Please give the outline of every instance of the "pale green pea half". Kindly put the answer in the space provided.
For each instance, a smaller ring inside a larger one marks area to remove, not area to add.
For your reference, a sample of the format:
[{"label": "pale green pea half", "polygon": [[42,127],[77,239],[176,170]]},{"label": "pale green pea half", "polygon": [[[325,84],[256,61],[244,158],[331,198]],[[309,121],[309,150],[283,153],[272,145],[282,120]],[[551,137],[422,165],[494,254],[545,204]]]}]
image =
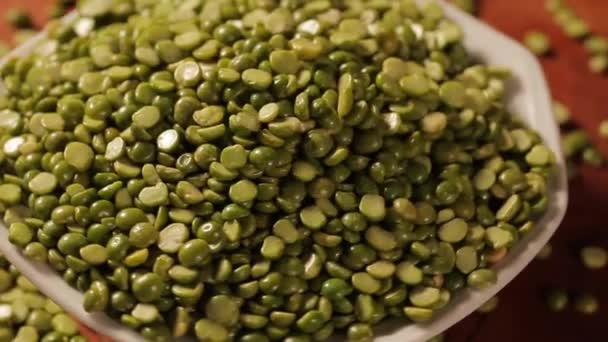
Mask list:
[{"label": "pale green pea half", "polygon": [[409,297],[410,302],[414,305],[418,307],[431,307],[439,301],[440,297],[440,293],[439,289],[432,287],[417,286],[410,292]]},{"label": "pale green pea half", "polygon": [[433,316],[433,309],[414,307],[410,306],[406,306],[403,310],[406,316],[414,322],[420,323],[427,322],[431,320]]},{"label": "pale green pea half", "polygon": [[42,137],[47,131],[42,125],[42,116],[45,114],[37,113],[30,118],[29,125],[30,132],[39,137]]},{"label": "pale green pea half", "polygon": [[249,153],[245,149],[242,145],[238,144],[230,146],[223,149],[220,155],[220,163],[227,168],[234,170],[242,168],[246,165]]},{"label": "pale green pea half", "polygon": [[283,254],[285,246],[283,240],[278,237],[274,236],[267,236],[264,240],[260,251],[262,256],[268,259],[275,260],[280,258]]},{"label": "pale green pea half", "polygon": [[327,219],[324,213],[316,206],[308,206],[310,207],[303,208],[300,212],[299,216],[302,223],[306,226],[311,229],[319,229],[326,225]]},{"label": "pale green pea half", "polygon": [[494,249],[497,249],[508,246],[513,240],[513,235],[508,231],[495,226],[487,229],[485,235],[486,239]]},{"label": "pale green pea half", "polygon": [[239,240],[241,236],[242,232],[242,228],[240,224],[237,220],[233,220],[229,221],[225,221],[222,227],[222,230],[228,241],[234,242]]},{"label": "pale green pea half", "polygon": [[534,142],[532,137],[528,131],[524,129],[515,129],[510,132],[511,135],[515,143],[516,148],[520,151],[523,152],[528,151],[532,146]]},{"label": "pale green pea half", "polygon": [[274,34],[277,34],[293,30],[295,25],[295,22],[292,13],[286,8],[280,7],[275,9],[266,17],[264,21],[264,25],[268,31]]},{"label": "pale green pea half", "polygon": [[470,246],[463,246],[456,251],[456,266],[462,273],[467,274],[471,272],[478,267],[478,255],[477,251],[474,247]]},{"label": "pale green pea half", "polygon": [[440,210],[437,214],[436,224],[441,224],[451,220],[455,217],[455,215],[454,211],[450,208]]},{"label": "pale green pea half", "polygon": [[233,83],[240,80],[241,77],[239,72],[231,68],[219,68],[218,73],[218,79],[223,82],[228,83]]},{"label": "pale green pea half", "polygon": [[94,152],[92,148],[88,145],[80,142],[69,142],[64,151],[64,158],[67,163],[75,168],[78,172],[84,172],[88,170],[91,166],[94,158]]},{"label": "pale green pea half", "polygon": [[108,258],[108,253],[105,247],[97,244],[91,244],[85,246],[80,249],[80,255],[84,261],[92,265],[100,265],[106,262]]},{"label": "pale green pea half", "polygon": [[402,262],[397,265],[396,274],[399,280],[408,285],[417,285],[423,281],[423,274],[422,270],[412,263],[408,262]]},{"label": "pale green pea half", "polygon": [[133,119],[133,124],[141,128],[147,129],[152,127],[156,125],[160,120],[161,116],[160,110],[156,107],[152,106],[144,106],[133,114],[132,121]]},{"label": "pale green pea half", "polygon": [[38,341],[40,337],[38,332],[35,327],[31,326],[25,326],[25,325],[20,327],[16,334],[14,339],[12,340],[15,342],[21,342]]},{"label": "pale green pea half", "polygon": [[259,121],[263,123],[269,123],[275,120],[279,114],[279,106],[275,103],[267,103],[259,110],[258,115]]},{"label": "pale green pea half", "polygon": [[234,326],[238,321],[239,306],[236,300],[226,295],[217,295],[212,297],[211,297],[205,306],[206,317],[218,323],[228,327]]},{"label": "pale green pea half", "polygon": [[388,261],[381,260],[375,262],[371,264],[366,267],[366,271],[375,278],[379,279],[383,279],[390,278],[394,274],[396,270],[396,266],[392,263]]},{"label": "pale green pea half", "polygon": [[470,273],[467,278],[467,284],[472,287],[478,289],[483,289],[491,286],[495,284],[497,280],[497,276],[495,271],[490,269],[486,269],[480,268]]},{"label": "pale green pea half", "polygon": [[311,310],[302,315],[301,318],[296,321],[296,325],[297,325],[299,329],[307,333],[311,333],[315,332],[320,329],[323,325],[325,323],[326,319],[323,313],[317,310]]},{"label": "pale green pea half", "polygon": [[4,184],[0,184],[0,201],[5,204],[13,205],[19,203],[21,199],[22,195],[22,188],[15,184],[8,183]]},{"label": "pale green pea half", "polygon": [[181,223],[174,223],[169,225],[164,228],[159,232],[158,241],[158,248],[164,252],[170,254],[177,253],[184,243],[188,240],[189,236],[189,231],[185,224]]},{"label": "pale green pea half", "polygon": [[58,184],[57,178],[51,173],[45,172],[41,172],[34,177],[29,181],[28,186],[29,190],[38,195],[45,195],[53,192]]},{"label": "pale green pea half", "polygon": [[352,275],[351,280],[353,287],[363,293],[369,294],[373,294],[380,290],[381,286],[380,282],[369,274],[365,272],[359,272]]},{"label": "pale green pea half", "polygon": [[126,150],[126,145],[124,140],[120,137],[116,137],[107,144],[105,152],[105,156],[106,160],[111,161],[115,161],[121,158],[125,154]]},{"label": "pale green pea half", "polygon": [[179,64],[174,73],[175,80],[177,84],[183,87],[192,87],[197,86],[200,82],[202,78],[202,72],[199,64],[193,61],[186,61]]},{"label": "pale green pea half", "polygon": [[509,221],[514,218],[517,213],[519,212],[522,207],[522,201],[520,196],[516,194],[512,194],[504,203],[499,209],[496,213],[496,219],[503,221]]},{"label": "pale green pea half", "polygon": [[169,196],[167,186],[163,183],[159,183],[153,186],[146,187],[139,193],[138,197],[141,202],[145,205],[151,207],[156,207],[165,204],[167,201]]},{"label": "pale green pea half", "polygon": [[283,50],[275,50],[270,54],[269,59],[272,70],[280,74],[296,74],[300,67],[300,63],[297,56],[293,51]]},{"label": "pale green pea half", "polygon": [[440,98],[447,104],[453,107],[457,108],[461,108],[465,105],[466,99],[466,88],[460,82],[456,81],[447,81],[440,85],[439,92]]},{"label": "pale green pea half", "polygon": [[381,195],[365,194],[361,199],[359,206],[359,211],[369,219],[373,221],[380,221],[385,218],[386,212],[385,200]]},{"label": "pale green pea half", "polygon": [[473,179],[473,183],[476,189],[482,191],[486,191],[490,189],[494,185],[496,181],[496,174],[492,170],[487,168],[483,168],[477,172]]},{"label": "pale green pea half", "polygon": [[137,319],[144,324],[148,324],[153,322],[160,318],[160,314],[157,307],[155,305],[149,304],[138,303],[131,312],[132,316]]},{"label": "pale green pea half", "polygon": [[199,340],[204,341],[214,341],[212,340],[222,341],[227,340],[229,336],[228,330],[221,325],[212,321],[208,319],[200,319],[195,323],[194,328],[195,334]]},{"label": "pale green pea half", "polygon": [[51,321],[51,324],[54,330],[66,336],[73,336],[77,334],[79,330],[78,324],[71,318],[67,314],[59,313],[54,316]]},{"label": "pale green pea half", "polygon": [[21,247],[25,247],[29,243],[31,242],[34,236],[34,231],[29,226],[24,223],[20,222],[15,222],[10,224],[8,232],[8,237],[10,242],[16,245]]},{"label": "pale green pea half", "polygon": [[524,43],[529,50],[537,56],[541,56],[547,54],[551,48],[551,44],[549,39],[546,34],[538,31],[532,31],[526,33],[524,39]]},{"label": "pale green pea half", "polygon": [[169,129],[162,132],[157,138],[157,145],[158,149],[162,152],[171,153],[175,151],[178,147],[180,142],[180,134],[174,129]]},{"label": "pale green pea half", "polygon": [[291,221],[284,219],[279,219],[273,226],[273,234],[279,237],[289,244],[293,243],[297,241],[299,237],[298,231]]},{"label": "pale green pea half", "polygon": [[354,101],[353,88],[353,76],[347,73],[340,76],[338,87],[338,99],[337,112],[340,117],[343,117],[350,113],[352,109]]},{"label": "pale green pea half", "polygon": [[421,96],[427,93],[430,89],[429,82],[425,76],[419,73],[415,73],[410,75],[404,76],[400,81],[400,85],[405,92],[409,95],[416,96]]},{"label": "pale green pea half", "polygon": [[202,127],[210,127],[218,124],[222,122],[225,114],[225,108],[218,106],[209,106],[195,112],[194,111],[193,119],[196,123]]},{"label": "pale green pea half", "polygon": [[242,180],[230,186],[229,194],[230,198],[235,202],[240,203],[251,201],[257,197],[258,191],[257,186],[252,182],[248,180]]},{"label": "pale green pea half", "polygon": [[46,129],[50,131],[64,131],[65,121],[60,115],[52,113],[42,114],[40,121],[41,125]]},{"label": "pale green pea half", "polygon": [[530,165],[535,166],[544,166],[550,163],[553,159],[553,155],[551,151],[545,146],[541,144],[534,146],[526,156],[526,160]]},{"label": "pale green pea half", "polygon": [[377,226],[372,226],[365,231],[365,237],[367,241],[371,246],[377,250],[382,251],[389,251],[397,247],[397,241],[395,237],[392,233]]},{"label": "pale green pea half", "polygon": [[437,134],[441,132],[446,129],[447,125],[447,116],[443,113],[439,112],[435,112],[427,115],[423,117],[421,121],[422,129],[425,133],[432,134]]},{"label": "pale green pea half", "polygon": [[319,170],[312,164],[305,161],[295,161],[292,167],[292,173],[295,178],[303,182],[307,182],[311,181],[319,174]]},{"label": "pale green pea half", "polygon": [[197,204],[204,201],[204,196],[200,190],[196,186],[189,182],[185,181],[181,181],[177,183],[176,191],[177,195],[187,204]]},{"label": "pale green pea half", "polygon": [[5,129],[10,132],[16,132],[22,124],[22,118],[20,114],[14,111],[8,109],[0,110],[0,128]]},{"label": "pale green pea half", "polygon": [[102,93],[106,91],[111,87],[112,83],[111,78],[100,73],[94,72],[88,72],[81,75],[78,82],[78,88],[86,95],[90,96]]},{"label": "pale green pea half", "polygon": [[438,230],[438,235],[441,240],[452,243],[456,243],[464,239],[468,232],[468,225],[466,221],[461,218],[455,218],[441,225]]},{"label": "pale green pea half", "polygon": [[241,75],[242,81],[249,86],[257,90],[263,90],[267,88],[271,85],[272,81],[272,74],[266,71],[258,69],[246,69]]}]

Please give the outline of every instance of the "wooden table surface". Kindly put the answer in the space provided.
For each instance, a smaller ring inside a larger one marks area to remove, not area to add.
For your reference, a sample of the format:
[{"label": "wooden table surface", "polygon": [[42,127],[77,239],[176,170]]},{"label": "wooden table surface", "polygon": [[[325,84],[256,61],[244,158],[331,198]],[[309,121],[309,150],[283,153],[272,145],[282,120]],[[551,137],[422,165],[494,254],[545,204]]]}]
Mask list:
[{"label": "wooden table surface", "polygon": [[[504,290],[499,294],[500,302],[498,309],[489,315],[473,314],[451,329],[447,335],[447,342],[507,342],[520,341],[585,342],[608,341],[608,270],[590,271],[582,267],[577,256],[579,247],[589,243],[608,247],[608,209],[608,178],[608,168],[598,169],[582,166],[580,176],[571,183],[570,207],[565,220],[552,242],[554,251],[552,257],[545,261],[535,261]],[[573,110],[575,124],[588,130],[606,157],[608,157],[608,140],[602,140],[597,136],[596,127],[602,118],[608,118],[608,76],[592,75],[587,68],[587,54],[580,43],[565,36],[544,9],[544,0],[480,0],[480,15],[482,19],[501,31],[519,40],[527,30],[536,29],[546,32],[551,38],[555,53],[551,56],[541,60],[554,97],[566,104]],[[542,299],[543,290],[555,287],[565,288],[574,294],[584,292],[593,293],[600,298],[600,313],[591,317],[574,312],[571,305],[564,313],[552,313],[547,310]],[[608,0],[564,0],[589,24],[594,32],[608,36]],[[0,16],[10,7],[22,6],[33,12],[38,26],[43,23],[52,4],[52,0],[0,0]],[[9,40],[12,32],[4,22],[0,22],[0,39]]]}]

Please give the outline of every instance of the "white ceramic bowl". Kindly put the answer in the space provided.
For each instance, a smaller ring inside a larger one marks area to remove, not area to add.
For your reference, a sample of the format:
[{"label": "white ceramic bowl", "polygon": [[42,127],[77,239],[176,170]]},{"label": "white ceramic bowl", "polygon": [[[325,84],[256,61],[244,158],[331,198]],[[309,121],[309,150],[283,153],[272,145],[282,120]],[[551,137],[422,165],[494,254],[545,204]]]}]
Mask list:
[{"label": "white ceramic bowl", "polygon": [[[388,323],[376,329],[378,342],[413,342],[424,341],[442,332],[471,313],[511,281],[532,260],[553,234],[563,219],[567,206],[568,194],[565,165],[561,152],[558,128],[553,118],[550,94],[541,68],[535,57],[515,41],[450,5],[442,1],[447,16],[459,24],[465,32],[465,43],[469,51],[478,59],[488,64],[507,66],[512,71],[514,76],[510,86],[508,103],[511,110],[521,115],[530,126],[540,132],[545,141],[552,150],[556,152],[559,170],[551,188],[550,205],[545,215],[537,224],[537,228],[516,245],[502,262],[496,266],[498,273],[498,280],[496,285],[481,291],[467,289],[460,292],[448,307],[440,311],[432,322],[425,324],[416,324],[402,325],[403,322]],[[8,242],[6,227],[0,223],[0,251],[26,276],[44,293],[89,327],[119,342],[131,342],[144,341],[140,335],[102,314],[89,314],[82,309],[82,294],[68,285],[61,277],[47,265],[30,261],[22,256],[18,249]],[[45,36],[40,35],[13,51],[9,56],[26,54],[34,49]],[[74,15],[70,15],[64,20],[73,20]],[[430,0],[417,0],[422,4]]]}]

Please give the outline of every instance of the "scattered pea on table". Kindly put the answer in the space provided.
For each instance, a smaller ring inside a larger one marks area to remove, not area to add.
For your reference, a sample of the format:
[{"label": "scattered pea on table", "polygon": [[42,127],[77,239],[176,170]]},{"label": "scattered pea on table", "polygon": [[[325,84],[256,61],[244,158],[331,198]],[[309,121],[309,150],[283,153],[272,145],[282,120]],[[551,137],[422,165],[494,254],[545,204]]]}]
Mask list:
[{"label": "scattered pea on table", "polygon": [[495,311],[498,306],[499,300],[497,296],[493,296],[481,306],[477,309],[477,312],[485,314],[488,314],[494,311]]},{"label": "scattered pea on table", "polygon": [[10,8],[5,14],[5,18],[8,23],[12,26],[16,28],[20,28],[22,29],[27,28],[31,28],[33,24],[32,19],[30,13],[25,10],[21,8]]},{"label": "scattered pea on table", "polygon": [[600,54],[602,55],[597,55],[591,56],[588,63],[589,69],[592,72],[596,74],[601,74],[605,73],[608,69],[608,55],[604,54]]},{"label": "scattered pea on table", "polygon": [[602,138],[608,139],[608,120],[602,120],[599,125],[598,128],[599,133]]},{"label": "scattered pea on table", "polygon": [[555,118],[557,122],[560,126],[564,125],[570,122],[571,118],[571,112],[569,108],[567,106],[562,103],[558,101],[554,101],[553,105],[554,115]]},{"label": "scattered pea on table", "polygon": [[594,269],[600,269],[605,267],[608,262],[608,252],[604,248],[596,246],[586,246],[580,250],[580,255],[582,263],[588,268],[593,270]]},{"label": "scattered pea on table", "polygon": [[604,158],[600,151],[595,147],[594,146],[590,146],[590,147],[585,148],[582,153],[582,160],[587,164],[596,168],[600,168],[604,163]]},{"label": "scattered pea on table", "polygon": [[568,294],[564,290],[558,289],[554,289],[547,292],[546,297],[546,302],[548,307],[551,311],[558,312],[564,311],[569,302],[569,298]]},{"label": "scattered pea on table", "polygon": [[562,27],[565,33],[570,37],[578,39],[584,37],[588,35],[590,30],[588,24],[581,19],[577,17],[567,18],[562,24]]},{"label": "scattered pea on table", "polygon": [[552,245],[549,243],[547,243],[539,252],[536,257],[536,259],[542,260],[546,260],[550,258],[551,254],[552,256],[553,249]]},{"label": "scattered pea on table", "polygon": [[549,37],[545,33],[538,31],[530,31],[525,34],[523,41],[526,47],[533,53],[538,56],[542,56],[547,54],[551,48],[551,43]]},{"label": "scattered pea on table", "polygon": [[574,306],[575,310],[585,315],[592,315],[596,313],[599,309],[599,303],[598,299],[594,295],[588,294],[581,294],[576,297],[574,301]]},{"label": "scattered pea on table", "polygon": [[604,37],[596,35],[592,35],[585,39],[584,44],[585,48],[593,55],[598,55],[608,53],[608,40]]}]

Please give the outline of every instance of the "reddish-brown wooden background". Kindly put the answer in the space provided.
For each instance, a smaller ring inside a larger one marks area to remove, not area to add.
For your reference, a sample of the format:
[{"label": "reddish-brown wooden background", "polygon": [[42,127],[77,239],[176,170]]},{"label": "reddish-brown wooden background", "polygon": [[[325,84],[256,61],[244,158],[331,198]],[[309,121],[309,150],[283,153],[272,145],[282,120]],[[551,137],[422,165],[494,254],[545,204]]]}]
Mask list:
[{"label": "reddish-brown wooden background", "polygon": [[[553,240],[554,252],[548,261],[535,261],[500,294],[500,302],[498,310],[487,316],[475,314],[467,318],[449,331],[447,341],[452,342],[509,342],[520,341],[585,342],[608,341],[608,269],[593,272],[582,268],[576,254],[578,248],[588,242],[608,247],[608,168],[600,170],[582,166],[582,175],[571,183],[571,196],[569,212],[557,235]],[[576,124],[590,131],[606,157],[608,155],[608,140],[600,140],[596,133],[596,126],[602,118],[608,118],[608,76],[592,75],[587,68],[587,55],[580,43],[566,37],[544,9],[544,0],[481,0],[481,18],[508,35],[520,40],[526,30],[539,29],[547,33],[552,39],[555,53],[542,61],[554,97],[565,103],[573,110]],[[590,292],[599,296],[601,303],[599,314],[592,316],[584,316],[573,311],[571,306],[566,312],[557,314],[547,311],[542,300],[542,291],[548,287],[562,287],[573,292]],[[608,0],[563,0],[573,7],[580,16],[590,23],[593,31],[608,36]],[[43,23],[52,4],[52,0],[0,0],[0,14],[4,14],[9,7],[24,6],[33,12],[39,25]],[[3,21],[0,25],[0,39],[9,40],[12,32]]]}]

